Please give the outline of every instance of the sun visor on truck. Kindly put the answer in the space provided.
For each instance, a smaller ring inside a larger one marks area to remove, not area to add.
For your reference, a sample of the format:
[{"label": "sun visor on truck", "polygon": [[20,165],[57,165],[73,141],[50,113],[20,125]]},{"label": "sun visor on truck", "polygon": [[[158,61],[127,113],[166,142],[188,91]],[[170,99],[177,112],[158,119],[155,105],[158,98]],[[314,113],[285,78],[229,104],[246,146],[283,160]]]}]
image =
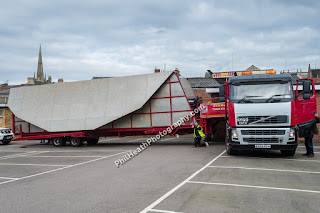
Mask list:
[{"label": "sun visor on truck", "polygon": [[243,83],[262,82],[288,82],[292,80],[292,76],[288,74],[271,74],[269,75],[250,75],[242,76],[230,77],[229,79],[229,83],[235,85]]}]

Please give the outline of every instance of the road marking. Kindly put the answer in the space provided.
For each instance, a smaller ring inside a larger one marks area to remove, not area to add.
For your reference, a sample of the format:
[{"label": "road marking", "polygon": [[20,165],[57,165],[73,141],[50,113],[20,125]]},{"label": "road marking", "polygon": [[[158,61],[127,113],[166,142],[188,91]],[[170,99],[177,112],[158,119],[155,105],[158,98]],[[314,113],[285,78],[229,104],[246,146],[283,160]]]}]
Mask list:
[{"label": "road marking", "polygon": [[[295,152],[299,154],[303,153],[303,154],[307,152],[303,151],[305,152],[301,151],[296,152],[298,151]],[[313,153],[319,154],[320,152],[315,152]]]},{"label": "road marking", "polygon": [[4,177],[0,177],[0,179],[14,180],[19,179],[17,178],[12,178]]},{"label": "road marking", "polygon": [[59,165],[43,164],[23,164],[7,163],[0,163],[0,167],[1,165],[6,166],[47,166],[51,167],[49,166],[55,167],[59,167],[70,166],[68,165]]},{"label": "road marking", "polygon": [[101,140],[98,142],[104,142],[112,140],[118,140],[122,138],[109,138],[111,139]]},{"label": "road marking", "polygon": [[193,178],[209,166],[214,162],[226,152],[226,150],[225,150],[217,156],[203,167],[194,173],[182,182],[165,194],[157,200],[155,201],[139,213],[146,213],[152,209],[161,202],[184,185]]},{"label": "road marking", "polygon": [[313,174],[320,174],[320,172],[310,171],[294,170],[286,170],[276,169],[260,168],[255,168],[243,167],[239,167],[223,166],[209,166],[207,167],[214,168],[231,169],[237,169],[252,170],[269,171],[286,172],[300,173]]},{"label": "road marking", "polygon": [[18,153],[20,154],[9,155],[1,157],[0,159],[9,159],[14,158],[23,157],[39,154],[48,152],[50,151],[30,151],[32,152],[20,153],[22,154]]},{"label": "road marking", "polygon": [[85,147],[84,149],[83,147],[84,151],[73,150],[67,151],[69,150],[53,150],[55,151],[47,150],[38,150],[40,151],[44,151],[52,153],[58,152],[57,153],[61,152],[62,153],[68,153],[72,152],[70,153],[76,152],[81,153],[96,152],[112,152],[112,151],[116,152],[121,151],[119,152],[124,151],[131,151],[129,150],[119,150],[121,149],[117,150],[119,149],[113,150],[90,150],[89,147]]},{"label": "road marking", "polygon": [[[292,159],[277,157],[273,158],[267,157],[248,157],[246,158],[242,157],[241,159],[259,159],[264,160],[268,159],[273,160],[282,160],[297,161],[301,161],[314,162],[318,162],[316,163],[320,162],[319,160],[315,160],[301,159]],[[238,157],[232,156],[222,156],[220,157],[227,158],[233,158],[237,159],[237,158],[239,159]]]},{"label": "road marking", "polygon": [[135,142],[147,140],[147,138],[138,138],[140,139],[136,139],[128,141],[129,142]]},{"label": "road marking", "polygon": [[74,164],[52,170],[31,175],[15,179],[6,181],[0,183],[0,185],[16,181],[21,180],[38,176],[45,174],[46,174],[62,170],[69,168],[70,168],[93,162],[108,158],[112,157],[126,153],[127,152],[122,152],[115,154],[106,156],[99,158],[87,161],[80,163]]},{"label": "road marking", "polygon": [[149,211],[149,212],[153,212],[166,213],[181,213],[183,212],[179,212],[164,210],[152,209],[150,210]]},{"label": "road marking", "polygon": [[41,158],[82,158],[80,157],[87,158],[96,158],[105,157],[103,156],[24,156],[26,157]]},{"label": "road marking", "polygon": [[[37,151],[40,152],[53,152],[51,153],[60,152],[67,152],[65,153],[72,152],[86,153],[91,152],[109,152],[116,151],[114,152],[121,151],[132,151],[130,150],[122,150],[118,149],[104,150],[91,150],[87,147],[84,147],[86,148],[82,148],[86,151],[70,150],[71,151],[63,150],[53,150],[55,151],[47,150],[34,150],[33,152]],[[4,150],[0,150],[0,152],[21,152],[18,154],[23,153],[27,153],[29,152],[22,151],[18,151]],[[67,148],[66,146],[65,148]]]},{"label": "road marking", "polygon": [[[168,138],[166,139],[160,140],[160,142],[163,141],[167,141],[172,139],[173,138]],[[173,139],[174,141],[174,138]]]},{"label": "road marking", "polygon": [[315,193],[320,194],[320,191],[309,190],[295,189],[291,188],[287,188],[269,187],[261,186],[249,185],[231,184],[225,183],[221,183],[207,182],[189,181],[188,182],[188,183],[201,184],[211,185],[228,186],[240,187],[251,188],[265,189],[278,190],[287,191],[300,192]]}]

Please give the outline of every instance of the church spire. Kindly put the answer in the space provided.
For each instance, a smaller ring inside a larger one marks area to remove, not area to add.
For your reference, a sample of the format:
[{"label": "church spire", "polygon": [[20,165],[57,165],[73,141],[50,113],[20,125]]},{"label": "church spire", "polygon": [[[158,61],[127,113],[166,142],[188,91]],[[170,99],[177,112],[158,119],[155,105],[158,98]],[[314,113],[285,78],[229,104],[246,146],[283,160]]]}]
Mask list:
[{"label": "church spire", "polygon": [[37,76],[36,80],[40,81],[44,81],[43,67],[42,60],[41,47],[41,43],[40,45],[39,54],[38,63],[37,72]]}]

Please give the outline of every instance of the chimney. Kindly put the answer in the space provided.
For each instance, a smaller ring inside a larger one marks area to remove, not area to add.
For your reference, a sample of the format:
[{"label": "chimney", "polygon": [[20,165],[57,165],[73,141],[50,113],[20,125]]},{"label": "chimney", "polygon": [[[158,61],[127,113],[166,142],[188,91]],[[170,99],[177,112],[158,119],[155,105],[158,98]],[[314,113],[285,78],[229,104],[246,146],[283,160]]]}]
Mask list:
[{"label": "chimney", "polygon": [[177,73],[178,76],[180,76],[180,72],[178,68],[175,68],[174,72]]},{"label": "chimney", "polygon": [[160,73],[160,69],[158,69],[155,67],[154,73]]}]

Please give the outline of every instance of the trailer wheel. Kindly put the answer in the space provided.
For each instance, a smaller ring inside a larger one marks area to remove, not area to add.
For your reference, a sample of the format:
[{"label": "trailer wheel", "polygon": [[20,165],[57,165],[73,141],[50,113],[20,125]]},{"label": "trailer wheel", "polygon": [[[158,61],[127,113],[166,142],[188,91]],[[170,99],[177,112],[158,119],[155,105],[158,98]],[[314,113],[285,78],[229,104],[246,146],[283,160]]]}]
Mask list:
[{"label": "trailer wheel", "polygon": [[55,138],[52,139],[52,144],[57,147],[59,147],[63,146],[64,142],[63,138],[59,137]]},{"label": "trailer wheel", "polygon": [[78,147],[83,145],[83,139],[79,137],[72,137],[70,143],[72,146]]},{"label": "trailer wheel", "polygon": [[294,156],[296,149],[292,149],[294,150],[281,150],[281,154],[284,156]]},{"label": "trailer wheel", "polygon": [[100,138],[88,138],[87,140],[87,144],[90,145],[96,145],[98,143],[99,139]]}]

